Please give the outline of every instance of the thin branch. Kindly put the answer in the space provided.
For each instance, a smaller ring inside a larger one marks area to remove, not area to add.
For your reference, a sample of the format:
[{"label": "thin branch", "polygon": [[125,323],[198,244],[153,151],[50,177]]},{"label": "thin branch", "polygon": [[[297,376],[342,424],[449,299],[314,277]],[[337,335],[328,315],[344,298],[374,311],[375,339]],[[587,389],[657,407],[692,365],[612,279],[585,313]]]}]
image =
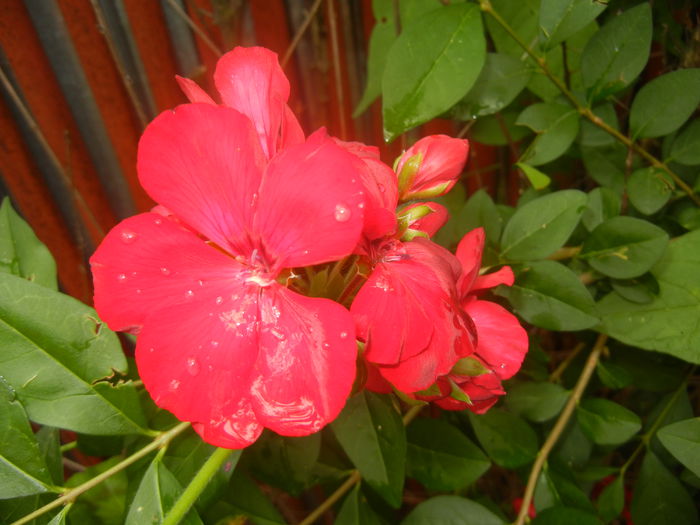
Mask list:
[{"label": "thin branch", "polygon": [[321,5],[323,0],[316,0],[309,11],[304,21],[298,29],[284,55],[281,61],[282,68],[285,68],[287,64],[306,31]]},{"label": "thin branch", "polygon": [[566,357],[549,376],[549,382],[558,382],[565,371],[571,363],[585,347],[585,343],[581,342],[582,343],[577,344]]},{"label": "thin branch", "polygon": [[219,58],[223,55],[222,51],[210,38],[192,19],[182,7],[174,0],[166,0],[168,4],[178,16],[180,16],[183,20],[202,40]]},{"label": "thin branch", "polygon": [[537,55],[520,37],[506,21],[494,9],[489,0],[479,0],[481,9],[492,17],[526,53],[532,58],[539,68],[571,103],[581,115],[612,136],[627,147],[632,149],[654,167],[667,173],[674,181],[700,207],[700,198],[693,189],[663,162],[650,153],[642,146],[606,123],[589,108],[582,105],[559,77],[551,72],[544,57]]},{"label": "thin branch", "polygon": [[150,453],[160,448],[165,447],[177,436],[190,427],[190,422],[183,422],[169,430],[162,433],[148,445],[133,454],[107,470],[75,488],[70,489],[58,498],[29,514],[11,524],[12,525],[22,525],[31,521],[47,512],[64,504],[73,502],[77,497],[146,456]]},{"label": "thin branch", "polygon": [[327,0],[328,16],[328,23],[331,42],[332,59],[337,101],[337,105],[339,112],[340,137],[345,140],[347,137],[347,132],[344,107],[344,93],[342,81],[341,64],[339,45],[339,38],[336,20],[335,11],[334,0]]},{"label": "thin branch", "polygon": [[540,450],[531,470],[526,487],[521,507],[514,525],[524,525],[528,510],[533,497],[538,478],[542,469],[546,462],[549,455],[568,423],[591,377],[608,338],[606,334],[600,334],[597,339],[578,380],[565,406],[545,442]]}]

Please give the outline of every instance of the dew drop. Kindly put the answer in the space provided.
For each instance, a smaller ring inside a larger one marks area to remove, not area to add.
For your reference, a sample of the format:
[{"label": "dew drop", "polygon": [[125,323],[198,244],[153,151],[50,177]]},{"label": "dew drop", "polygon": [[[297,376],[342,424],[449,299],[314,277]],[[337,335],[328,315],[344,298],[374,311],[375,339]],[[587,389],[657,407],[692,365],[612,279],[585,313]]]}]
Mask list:
[{"label": "dew drop", "polygon": [[351,212],[348,206],[344,204],[340,203],[336,205],[334,215],[335,220],[339,222],[347,222],[351,216]]},{"label": "dew drop", "polygon": [[380,184],[378,184],[378,189],[380,193],[384,193],[386,190],[384,185]]},{"label": "dew drop", "polygon": [[202,286],[203,288],[204,284],[203,280],[198,280],[198,284],[201,288]]},{"label": "dew drop", "polygon": [[179,387],[180,385],[180,381],[176,379],[174,379],[170,382],[169,386],[169,390],[172,392],[176,391]]},{"label": "dew drop", "polygon": [[129,231],[122,231],[120,237],[123,243],[127,244],[131,244],[135,241],[137,237],[136,233]]},{"label": "dew drop", "polygon": [[187,299],[191,299],[193,296],[194,298],[194,291],[192,290],[187,290],[185,293],[186,300]]},{"label": "dew drop", "polygon": [[162,218],[158,217],[154,219],[154,223],[157,225],[161,225],[163,221],[162,222]]},{"label": "dew drop", "polygon": [[127,277],[126,274],[122,273],[117,275],[117,279],[119,282],[123,282],[126,281]]},{"label": "dew drop", "polygon": [[223,302],[223,298],[222,296],[218,296],[217,298],[216,296],[215,302],[217,305],[221,305]]},{"label": "dew drop", "polygon": [[151,347],[148,349],[149,353],[153,353],[155,350],[155,348],[153,347]]},{"label": "dew drop", "polygon": [[210,341],[210,345],[215,348],[217,348],[219,345],[219,341],[215,340],[211,340],[213,341]]},{"label": "dew drop", "polygon": [[142,290],[141,289],[137,289],[136,288],[135,293],[139,295],[142,294]]},{"label": "dew drop", "polygon": [[361,204],[360,202],[357,206],[359,209],[363,209],[365,205],[362,201]]},{"label": "dew drop", "polygon": [[186,364],[186,368],[189,374],[193,376],[195,376],[199,373],[200,369],[200,368],[199,364],[196,359],[197,358],[191,357],[189,359],[188,357]]},{"label": "dew drop", "polygon": [[348,337],[348,333],[344,331],[342,332],[340,332],[339,337],[342,339],[346,339]]},{"label": "dew drop", "polygon": [[322,345],[324,349],[328,349],[330,348],[330,344],[328,342],[324,342]]},{"label": "dew drop", "polygon": [[166,267],[161,267],[160,270],[162,274],[167,276],[171,274],[171,270]]}]

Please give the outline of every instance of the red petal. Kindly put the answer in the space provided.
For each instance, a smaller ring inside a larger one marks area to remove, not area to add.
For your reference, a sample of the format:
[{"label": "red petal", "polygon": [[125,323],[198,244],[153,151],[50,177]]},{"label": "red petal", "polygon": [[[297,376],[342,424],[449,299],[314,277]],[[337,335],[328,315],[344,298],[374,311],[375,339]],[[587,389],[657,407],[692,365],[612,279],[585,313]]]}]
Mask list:
[{"label": "red petal", "polygon": [[217,105],[214,101],[197,83],[190,79],[176,75],[176,79],[180,88],[191,103],[204,103],[213,105]]},{"label": "red petal", "polygon": [[317,132],[304,144],[290,148],[278,154],[270,163],[261,185],[259,202],[254,229],[263,241],[267,252],[278,258],[277,267],[306,266],[339,259],[350,254],[357,243],[363,224],[364,199],[363,190],[358,174],[358,159],[344,151],[322,132]]},{"label": "red petal", "polygon": [[267,427],[281,434],[294,436],[307,435],[317,431],[336,417],[344,405],[355,377],[356,344],[352,318],[347,310],[331,300],[301,296],[280,286],[274,285],[264,289],[260,296],[260,355],[256,365],[251,389],[254,410],[259,420]]},{"label": "red petal", "polygon": [[454,291],[457,261],[449,252],[427,240],[420,239],[409,243],[395,243],[386,253],[354,300],[351,309],[356,321],[360,338],[365,340],[367,344],[363,357],[369,362],[378,365],[380,373],[398,389],[407,392],[425,389],[435,382],[438,376],[447,374],[458,359],[473,352],[472,336],[474,329],[469,319],[454,302]]},{"label": "red petal", "polygon": [[485,233],[483,228],[477,228],[467,233],[462,239],[459,244],[456,251],[456,257],[460,261],[462,268],[462,274],[458,282],[458,287],[461,297],[465,297],[470,291],[479,273],[482,257],[485,239]]},{"label": "red petal", "polygon": [[477,277],[472,287],[471,292],[477,292],[495,287],[501,284],[508,286],[512,286],[514,282],[514,275],[512,270],[509,266],[505,266],[497,271]]},{"label": "red petal", "polygon": [[189,297],[188,291],[197,292],[202,282],[212,273],[216,279],[226,280],[239,271],[241,265],[218,250],[208,245],[199,237],[182,225],[171,219],[155,213],[145,213],[124,220],[110,231],[91,258],[95,292],[95,306],[102,319],[114,330],[124,330],[141,327],[149,315],[170,304],[187,302]]},{"label": "red petal", "polygon": [[528,348],[528,337],[526,332],[519,323],[516,317],[499,305],[488,301],[472,300],[463,305],[464,308],[473,320],[477,330],[478,336],[477,354],[500,379],[507,379],[511,377],[519,370]]},{"label": "red petal", "polygon": [[446,223],[450,215],[444,206],[434,202],[420,202],[408,206],[401,211],[403,212],[419,206],[426,206],[432,210],[433,212],[409,224],[410,229],[424,232],[431,238]]},{"label": "red petal", "polygon": [[253,249],[248,238],[248,226],[252,222],[253,206],[261,179],[264,159],[253,130],[247,118],[232,109],[202,104],[182,105],[175,110],[162,113],[146,129],[139,143],[138,170],[141,184],[153,199],[170,210],[185,222],[217,244],[237,254],[249,254]]},{"label": "red petal", "polygon": [[272,157],[278,149],[278,142],[281,124],[285,118],[286,106],[290,91],[290,85],[278,62],[277,54],[265,48],[259,47],[244,48],[236,47],[219,59],[214,76],[216,86],[221,95],[224,104],[241,112],[253,122],[263,149],[268,158]]}]

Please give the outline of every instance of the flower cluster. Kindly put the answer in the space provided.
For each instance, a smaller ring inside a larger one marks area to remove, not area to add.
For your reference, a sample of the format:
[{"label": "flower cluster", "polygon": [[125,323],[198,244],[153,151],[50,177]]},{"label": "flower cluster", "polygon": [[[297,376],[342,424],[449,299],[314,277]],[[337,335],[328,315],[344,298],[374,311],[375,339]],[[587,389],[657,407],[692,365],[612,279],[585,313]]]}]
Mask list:
[{"label": "flower cluster", "polygon": [[484,239],[481,229],[466,235],[454,255],[429,239],[447,220],[447,211],[436,202],[406,202],[444,194],[454,185],[467,159],[468,142],[437,135],[420,140],[399,158],[393,169],[381,162],[377,148],[336,140],[321,129],[306,138],[287,103],[290,87],[274,53],[262,48],[236,48],[219,60],[214,79],[222,102],[218,104],[191,80],[177,78],[190,103],[161,114],[146,129],[139,144],[137,169],[142,186],[159,205],[151,211],[125,220],[109,233],[91,259],[97,311],[112,329],[138,333],[136,359],[141,378],[156,404],[191,423],[204,440],[221,447],[238,448],[252,444],[265,427],[283,435],[298,436],[315,432],[337,417],[354,385],[381,392],[396,391],[414,399],[432,401],[447,409],[486,410],[504,393],[500,382],[516,373],[527,349],[527,336],[515,317],[497,304],[480,299],[484,291],[498,284],[512,284],[510,268],[479,276]]}]

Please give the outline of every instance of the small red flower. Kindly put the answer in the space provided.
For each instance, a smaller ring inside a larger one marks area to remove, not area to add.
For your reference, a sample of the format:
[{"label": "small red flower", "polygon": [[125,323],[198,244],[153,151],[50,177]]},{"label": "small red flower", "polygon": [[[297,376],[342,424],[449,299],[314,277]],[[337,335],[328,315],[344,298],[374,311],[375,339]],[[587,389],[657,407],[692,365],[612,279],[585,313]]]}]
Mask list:
[{"label": "small red flower", "polygon": [[140,182],[149,195],[160,204],[159,213],[145,213],[123,221],[109,233],[91,259],[94,277],[96,309],[112,329],[139,333],[135,357],[143,383],[157,404],[192,424],[207,442],[236,449],[253,443],[265,427],[284,435],[312,434],[339,414],[354,381],[356,352],[353,320],[348,310],[328,299],[303,297],[276,281],[283,269],[318,264],[346,257],[356,246],[363,227],[364,190],[358,175],[363,166],[320,130],[306,141],[287,105],[289,85],[273,53],[261,48],[238,48],[221,58],[214,77],[225,106],[217,106],[194,82],[179,80],[192,102],[160,115],[147,127],[139,144],[138,167]]},{"label": "small red flower", "polygon": [[[474,354],[468,358],[469,362],[459,363],[444,377],[438,379],[435,391],[416,396],[420,399],[434,402],[445,409],[456,410],[468,409],[476,413],[485,413],[505,392],[500,381],[510,378],[519,370],[528,348],[528,336],[514,315],[496,303],[479,299],[481,293],[500,284],[511,286],[514,280],[512,269],[503,266],[499,271],[481,276],[479,274],[485,238],[483,229],[479,228],[467,233],[460,243],[456,254],[463,268],[457,284],[462,307],[472,320],[476,329],[478,342]],[[464,394],[464,398],[458,393],[456,388]]]},{"label": "small red flower", "polygon": [[466,162],[469,150],[469,145],[467,140],[453,138],[445,135],[431,135],[420,140],[403,153],[399,159],[396,166],[400,196],[401,201],[430,198],[445,194],[453,187],[463,169]]}]

